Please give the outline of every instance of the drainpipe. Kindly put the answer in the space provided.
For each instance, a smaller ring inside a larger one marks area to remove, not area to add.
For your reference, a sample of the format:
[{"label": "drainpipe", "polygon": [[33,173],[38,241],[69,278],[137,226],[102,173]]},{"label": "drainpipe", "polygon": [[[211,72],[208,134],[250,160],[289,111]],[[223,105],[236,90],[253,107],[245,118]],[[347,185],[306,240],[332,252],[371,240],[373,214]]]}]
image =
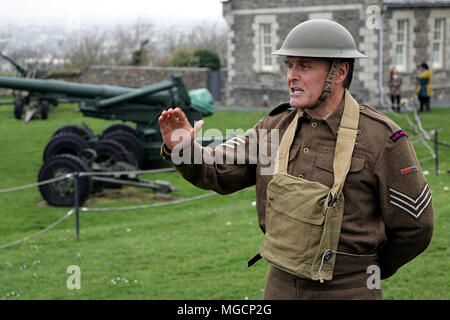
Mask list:
[{"label": "drainpipe", "polygon": [[384,98],[383,79],[384,81],[383,72],[383,34],[384,18],[384,14],[385,8],[383,5],[383,8],[380,13],[379,28],[379,33],[378,54],[378,78],[379,96],[380,106],[382,107],[384,104]]}]

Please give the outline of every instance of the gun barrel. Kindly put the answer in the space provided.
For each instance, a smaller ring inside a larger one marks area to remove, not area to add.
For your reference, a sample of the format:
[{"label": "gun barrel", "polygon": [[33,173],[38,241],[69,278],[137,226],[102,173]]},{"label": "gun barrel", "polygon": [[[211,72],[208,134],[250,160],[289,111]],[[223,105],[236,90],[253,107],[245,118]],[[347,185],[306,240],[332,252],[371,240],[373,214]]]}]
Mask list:
[{"label": "gun barrel", "polygon": [[97,106],[101,108],[104,107],[109,107],[121,103],[135,99],[146,95],[150,95],[160,91],[167,90],[175,86],[173,83],[169,81],[145,87],[120,95],[116,96],[106,99],[97,102]]},{"label": "gun barrel", "polygon": [[[96,101],[103,99],[107,99],[103,105],[105,106],[133,100],[133,103],[149,105],[167,105],[172,104],[175,99],[169,91],[161,91],[177,85],[173,82],[165,82],[144,88],[144,89],[123,87],[118,86],[102,85],[82,84],[56,80],[26,79],[14,77],[8,77],[0,76],[0,87],[33,92],[48,93],[59,94],[66,97],[72,97],[76,99],[80,99]],[[116,99],[108,99],[114,97]],[[145,89],[151,89],[147,91]]]},{"label": "gun barrel", "polygon": [[25,69],[20,65],[16,62],[7,56],[6,56],[0,52],[0,56],[2,57],[13,65],[16,69],[17,70],[24,76],[26,76],[27,72],[27,70]]}]

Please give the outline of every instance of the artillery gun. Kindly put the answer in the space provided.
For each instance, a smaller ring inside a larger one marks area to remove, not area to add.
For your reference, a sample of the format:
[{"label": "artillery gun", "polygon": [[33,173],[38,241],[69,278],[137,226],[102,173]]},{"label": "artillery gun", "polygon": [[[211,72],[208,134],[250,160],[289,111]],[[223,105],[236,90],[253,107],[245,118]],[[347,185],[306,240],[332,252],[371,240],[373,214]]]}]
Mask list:
[{"label": "artillery gun", "polygon": [[[44,120],[48,119],[50,108],[52,106],[56,107],[59,102],[66,102],[69,100],[62,100],[55,97],[50,93],[43,91],[37,92],[29,90],[26,88],[14,93],[14,99],[15,100],[1,103],[0,104],[14,104],[14,117],[19,120],[23,118],[25,122],[28,122],[34,118],[39,117]],[[0,52],[0,56],[12,64],[17,71],[23,78],[34,79],[46,79],[55,78],[55,75],[50,74],[45,71],[39,70],[33,70],[27,69],[9,57]],[[58,76],[65,76],[67,73],[62,73]],[[73,73],[69,74],[73,76]]]},{"label": "artillery gun", "polygon": [[[0,77],[0,87],[37,92],[49,92],[57,98],[80,100],[80,110],[84,116],[135,123],[134,127],[126,123],[115,123],[106,128],[101,134],[96,134],[85,124],[69,124],[57,129],[43,151],[43,165],[39,173],[38,182],[62,176],[71,172],[102,171],[132,171],[138,169],[152,169],[168,167],[167,163],[161,158],[160,151],[162,140],[158,120],[162,110],[172,107],[178,107],[183,110],[191,124],[214,112],[214,100],[207,89],[196,89],[188,92],[180,76],[172,76],[171,80],[158,83],[137,89],[126,87],[103,85],[79,84],[62,81]],[[116,174],[113,178],[100,175],[80,177],[79,203],[84,202],[92,191],[97,190],[99,185],[104,187],[113,184],[128,184],[148,187],[157,191],[170,192],[175,189],[166,182],[145,181],[134,175],[126,175]],[[59,206],[71,206],[74,202],[74,182],[72,178],[40,186],[41,194],[49,204]],[[212,141],[204,139],[203,144],[207,144]]]}]

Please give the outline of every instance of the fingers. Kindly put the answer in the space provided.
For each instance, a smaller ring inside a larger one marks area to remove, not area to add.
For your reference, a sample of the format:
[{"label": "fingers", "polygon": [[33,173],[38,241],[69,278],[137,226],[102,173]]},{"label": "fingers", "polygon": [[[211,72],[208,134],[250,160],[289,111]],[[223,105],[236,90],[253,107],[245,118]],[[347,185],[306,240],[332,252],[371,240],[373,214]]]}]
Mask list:
[{"label": "fingers", "polygon": [[196,122],[193,129],[193,138],[195,139],[197,136],[199,132],[203,126],[204,125],[204,121],[203,120],[199,120],[201,121]]},{"label": "fingers", "polygon": [[162,125],[170,124],[174,126],[184,125],[188,123],[190,123],[189,122],[184,112],[178,107],[174,108],[176,109],[171,108],[162,111],[162,112],[158,119],[158,122]]}]

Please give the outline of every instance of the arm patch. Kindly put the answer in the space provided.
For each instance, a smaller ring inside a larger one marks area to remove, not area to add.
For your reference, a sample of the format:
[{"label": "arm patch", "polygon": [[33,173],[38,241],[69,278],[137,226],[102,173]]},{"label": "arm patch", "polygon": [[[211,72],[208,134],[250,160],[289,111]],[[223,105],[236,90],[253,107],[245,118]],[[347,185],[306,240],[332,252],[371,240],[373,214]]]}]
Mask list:
[{"label": "arm patch", "polygon": [[399,130],[397,131],[393,134],[390,137],[390,138],[394,143],[398,141],[401,138],[405,136],[406,137],[408,137],[405,131],[403,130]]}]

